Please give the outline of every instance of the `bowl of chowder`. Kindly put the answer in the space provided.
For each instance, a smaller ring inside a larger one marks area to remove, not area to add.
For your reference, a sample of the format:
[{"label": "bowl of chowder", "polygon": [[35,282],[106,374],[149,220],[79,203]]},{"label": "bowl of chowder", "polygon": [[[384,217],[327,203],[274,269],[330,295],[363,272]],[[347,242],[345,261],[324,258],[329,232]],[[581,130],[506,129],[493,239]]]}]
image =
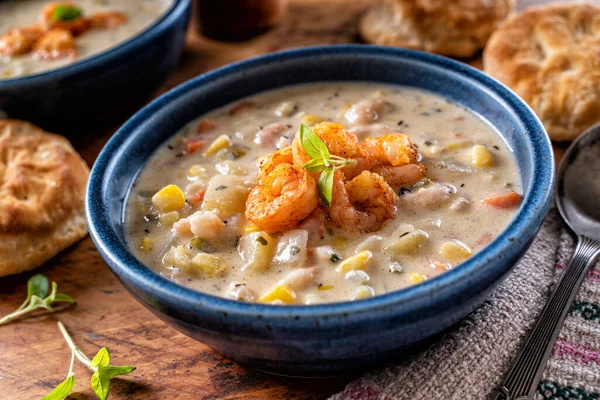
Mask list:
[{"label": "bowl of chowder", "polygon": [[164,321],[233,359],[267,371],[285,374],[323,376],[360,368],[402,352],[446,328],[475,309],[510,270],[531,243],[549,206],[554,170],[551,147],[541,125],[529,108],[504,86],[468,66],[430,54],[378,47],[345,45],[301,49],[271,54],[222,68],[183,84],[144,108],[121,128],[101,153],[91,175],[86,204],[91,235],[109,266],[136,298]]},{"label": "bowl of chowder", "polygon": [[80,131],[82,123],[95,125],[103,123],[116,112],[153,92],[174,67],[182,51],[189,14],[190,0],[133,0],[129,1],[107,0],[82,0],[60,1],[36,0],[5,0],[0,3],[0,110],[10,116],[34,121],[45,126],[57,127],[63,131],[66,126]]}]

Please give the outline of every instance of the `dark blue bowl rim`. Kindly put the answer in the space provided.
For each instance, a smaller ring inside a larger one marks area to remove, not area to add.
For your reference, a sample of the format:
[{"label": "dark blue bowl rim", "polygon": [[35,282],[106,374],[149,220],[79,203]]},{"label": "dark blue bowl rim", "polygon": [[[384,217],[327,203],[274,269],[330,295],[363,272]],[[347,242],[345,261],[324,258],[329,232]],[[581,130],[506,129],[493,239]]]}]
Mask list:
[{"label": "dark blue bowl rim", "polygon": [[147,27],[130,38],[119,44],[97,54],[68,65],[30,75],[0,80],[0,87],[5,86],[36,83],[35,81],[42,81],[46,79],[56,80],[71,75],[96,67],[127,54],[134,52],[145,44],[150,42],[155,38],[161,34],[176,22],[190,5],[191,0],[174,0],[168,10],[164,12],[162,16]]},{"label": "dark blue bowl rim", "polygon": [[[100,252],[111,265],[116,274],[135,287],[151,287],[152,295],[188,309],[201,308],[206,311],[234,313],[250,318],[288,319],[292,315],[300,317],[314,317],[338,315],[348,315],[358,310],[362,312],[385,308],[426,298],[434,301],[435,292],[466,278],[485,266],[489,260],[501,258],[502,253],[508,250],[515,238],[534,238],[550,203],[555,176],[553,150],[549,139],[540,121],[531,109],[515,94],[501,83],[470,66],[438,55],[410,50],[368,45],[352,45],[317,46],[283,51],[260,56],[225,66],[194,78],[174,88],[147,105],[126,122],[107,143],[99,155],[92,169],[86,195],[86,217],[90,234]],[[484,86],[496,95],[510,107],[526,129],[527,139],[532,149],[533,169],[531,186],[517,214],[504,231],[484,249],[452,270],[419,284],[364,300],[312,305],[269,305],[241,302],[218,297],[188,288],[163,277],[138,261],[118,238],[105,216],[108,205],[104,203],[102,196],[91,195],[103,191],[105,173],[115,161],[110,158],[124,142],[135,139],[132,134],[138,126],[158,112],[171,101],[215,80],[254,67],[284,59],[294,59],[327,55],[392,56],[428,63],[449,70]],[[506,271],[513,266],[505,266]]]}]

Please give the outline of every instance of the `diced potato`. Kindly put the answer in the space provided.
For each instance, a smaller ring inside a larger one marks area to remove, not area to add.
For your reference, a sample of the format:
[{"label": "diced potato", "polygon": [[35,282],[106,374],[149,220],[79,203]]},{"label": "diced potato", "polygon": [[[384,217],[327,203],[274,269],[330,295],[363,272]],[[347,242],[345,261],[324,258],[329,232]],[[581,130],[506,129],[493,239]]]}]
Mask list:
[{"label": "diced potato", "polygon": [[231,140],[229,136],[225,134],[222,134],[215,139],[204,152],[204,155],[207,156],[216,154],[218,151],[223,149],[228,148],[231,146]]},{"label": "diced potato", "polygon": [[376,252],[380,250],[382,246],[383,240],[382,236],[375,235],[371,235],[356,246],[355,253],[359,253],[365,250]]},{"label": "diced potato", "polygon": [[210,254],[204,253],[198,253],[191,261],[191,266],[200,272],[209,276],[214,276],[219,275],[225,272],[225,266],[221,262],[219,257]]},{"label": "diced potato", "polygon": [[429,278],[426,275],[419,273],[414,272],[409,274],[409,278],[410,282],[415,283],[415,284],[423,282]]},{"label": "diced potato", "polygon": [[280,103],[275,110],[275,114],[279,117],[287,117],[293,114],[297,109],[297,107],[295,103],[285,101],[281,103]]},{"label": "diced potato", "polygon": [[246,284],[238,282],[231,282],[225,294],[225,297],[231,299],[241,301],[249,302],[253,302],[255,298],[254,293],[248,288]]},{"label": "diced potato", "polygon": [[299,290],[304,288],[309,285],[314,283],[315,275],[315,267],[302,267],[293,270],[286,275],[286,277],[279,281],[278,285],[287,287],[293,290]]},{"label": "diced potato", "polygon": [[221,218],[225,219],[235,214],[239,214],[245,212],[245,204],[249,191],[241,177],[230,175],[216,175],[210,181],[204,195],[204,199],[202,205],[202,209],[206,211],[211,211],[215,213]]},{"label": "diced potato", "polygon": [[370,280],[370,276],[364,271],[360,270],[355,270],[357,271],[351,271],[347,273],[346,272],[345,279],[357,284],[362,284],[369,281]]},{"label": "diced potato", "polygon": [[180,219],[179,216],[179,212],[175,211],[170,211],[172,212],[165,213],[160,216],[159,221],[161,225],[169,227],[171,226]]},{"label": "diced potato", "polygon": [[295,302],[296,296],[295,292],[288,288],[280,285],[270,290],[257,300],[261,303],[271,303],[275,301],[279,301],[285,304],[290,304]]},{"label": "diced potato", "polygon": [[182,270],[189,270],[191,259],[191,255],[188,249],[183,245],[178,246],[173,246],[167,253],[163,259],[164,263],[167,265],[176,267]]},{"label": "diced potato", "polygon": [[188,169],[187,174],[188,179],[193,180],[195,180],[199,178],[204,178],[208,176],[206,168],[201,165],[193,165]]},{"label": "diced potato", "polygon": [[140,245],[140,249],[145,252],[148,252],[152,250],[154,245],[153,240],[149,237],[144,237],[141,241]]},{"label": "diced potato", "polygon": [[169,185],[159,190],[152,198],[152,204],[162,212],[166,212],[175,211],[179,209],[185,205],[186,198],[182,190],[178,186],[174,185]]},{"label": "diced potato", "polygon": [[215,165],[215,168],[220,174],[225,175],[234,175],[243,176],[248,174],[248,171],[241,166],[237,163],[231,160],[227,160],[219,162]]},{"label": "diced potato", "polygon": [[440,247],[439,254],[445,259],[453,264],[457,264],[469,258],[472,254],[472,250],[465,244],[457,240],[453,240],[445,243]]},{"label": "diced potato", "polygon": [[418,229],[413,231],[406,234],[398,239],[393,243],[385,247],[384,251],[388,254],[392,256],[398,256],[413,255],[418,253],[421,246],[425,243],[429,236],[425,231]]},{"label": "diced potato", "polygon": [[373,288],[369,286],[365,285],[364,285],[357,287],[352,298],[352,300],[357,300],[369,298],[375,296],[375,292]]},{"label": "diced potato", "polygon": [[[331,262],[332,256],[334,256],[335,252],[331,246],[325,245],[326,246],[321,246],[313,248],[313,254],[316,259],[322,262],[326,262],[327,261]],[[333,258],[336,259],[336,257]]]},{"label": "diced potato", "polygon": [[293,267],[299,267],[304,266],[307,255],[308,232],[306,230],[294,229],[283,234],[278,242],[276,252],[273,261],[273,265]]},{"label": "diced potato", "polygon": [[302,117],[302,123],[310,127],[311,127],[321,122],[325,121],[325,119],[317,115],[309,114],[307,114]]},{"label": "diced potato", "polygon": [[241,270],[264,271],[270,267],[276,243],[275,239],[266,233],[267,232],[257,231],[244,236],[240,240],[238,246],[238,251],[242,259],[245,263]]},{"label": "diced potato", "polygon": [[372,252],[365,250],[346,259],[342,261],[337,269],[338,272],[344,273],[355,270],[365,270],[373,256]]},{"label": "diced potato", "polygon": [[485,146],[481,145],[474,145],[471,152],[472,160],[472,164],[480,168],[486,168],[491,166],[495,163],[492,156]]}]

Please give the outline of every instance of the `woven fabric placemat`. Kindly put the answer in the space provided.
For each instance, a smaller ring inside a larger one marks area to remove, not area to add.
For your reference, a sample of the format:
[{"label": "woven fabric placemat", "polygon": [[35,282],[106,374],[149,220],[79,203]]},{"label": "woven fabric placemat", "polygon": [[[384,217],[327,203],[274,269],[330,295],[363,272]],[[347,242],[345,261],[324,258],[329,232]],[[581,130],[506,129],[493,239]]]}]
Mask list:
[{"label": "woven fabric placemat", "polygon": [[[507,278],[484,304],[433,343],[415,354],[368,373],[350,384],[340,393],[332,396],[331,400],[484,400],[490,398],[534,323],[548,297],[551,288],[567,265],[575,245],[573,237],[554,208],[549,213],[532,246]],[[536,395],[536,399],[556,400],[561,399],[600,400],[600,262],[587,275],[557,340]]]}]

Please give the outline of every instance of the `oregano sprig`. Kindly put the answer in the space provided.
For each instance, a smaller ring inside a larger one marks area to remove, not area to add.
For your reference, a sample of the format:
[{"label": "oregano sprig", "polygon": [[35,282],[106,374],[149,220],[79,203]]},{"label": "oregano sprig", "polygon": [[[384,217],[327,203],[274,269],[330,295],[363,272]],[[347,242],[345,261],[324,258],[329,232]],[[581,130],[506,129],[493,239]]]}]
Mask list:
[{"label": "oregano sprig", "polygon": [[73,365],[76,358],[89,369],[93,371],[91,379],[91,385],[94,392],[101,400],[106,400],[109,394],[110,388],[110,379],[120,375],[124,375],[128,374],[137,368],[133,366],[114,366],[110,365],[110,352],[106,347],[102,347],[91,360],[77,347],[71,337],[62,323],[58,321],[58,326],[71,351],[71,362],[67,378],[49,393],[40,400],[61,400],[71,392],[74,386],[75,380],[73,372]]},{"label": "oregano sprig", "polygon": [[300,125],[300,143],[311,160],[304,164],[303,168],[310,172],[319,172],[321,173],[317,182],[318,193],[323,204],[327,206],[331,205],[333,185],[333,181],[335,170],[343,168],[347,166],[356,164],[356,160],[346,159],[335,155],[331,155],[326,145],[310,128],[303,124]]},{"label": "oregano sprig", "polygon": [[12,313],[7,315],[0,319],[0,325],[6,324],[38,309],[44,309],[53,313],[55,310],[52,306],[58,303],[74,303],[74,299],[67,295],[61,293],[57,293],[57,284],[53,281],[51,285],[45,275],[37,274],[29,279],[27,286],[27,298],[19,308]]}]

